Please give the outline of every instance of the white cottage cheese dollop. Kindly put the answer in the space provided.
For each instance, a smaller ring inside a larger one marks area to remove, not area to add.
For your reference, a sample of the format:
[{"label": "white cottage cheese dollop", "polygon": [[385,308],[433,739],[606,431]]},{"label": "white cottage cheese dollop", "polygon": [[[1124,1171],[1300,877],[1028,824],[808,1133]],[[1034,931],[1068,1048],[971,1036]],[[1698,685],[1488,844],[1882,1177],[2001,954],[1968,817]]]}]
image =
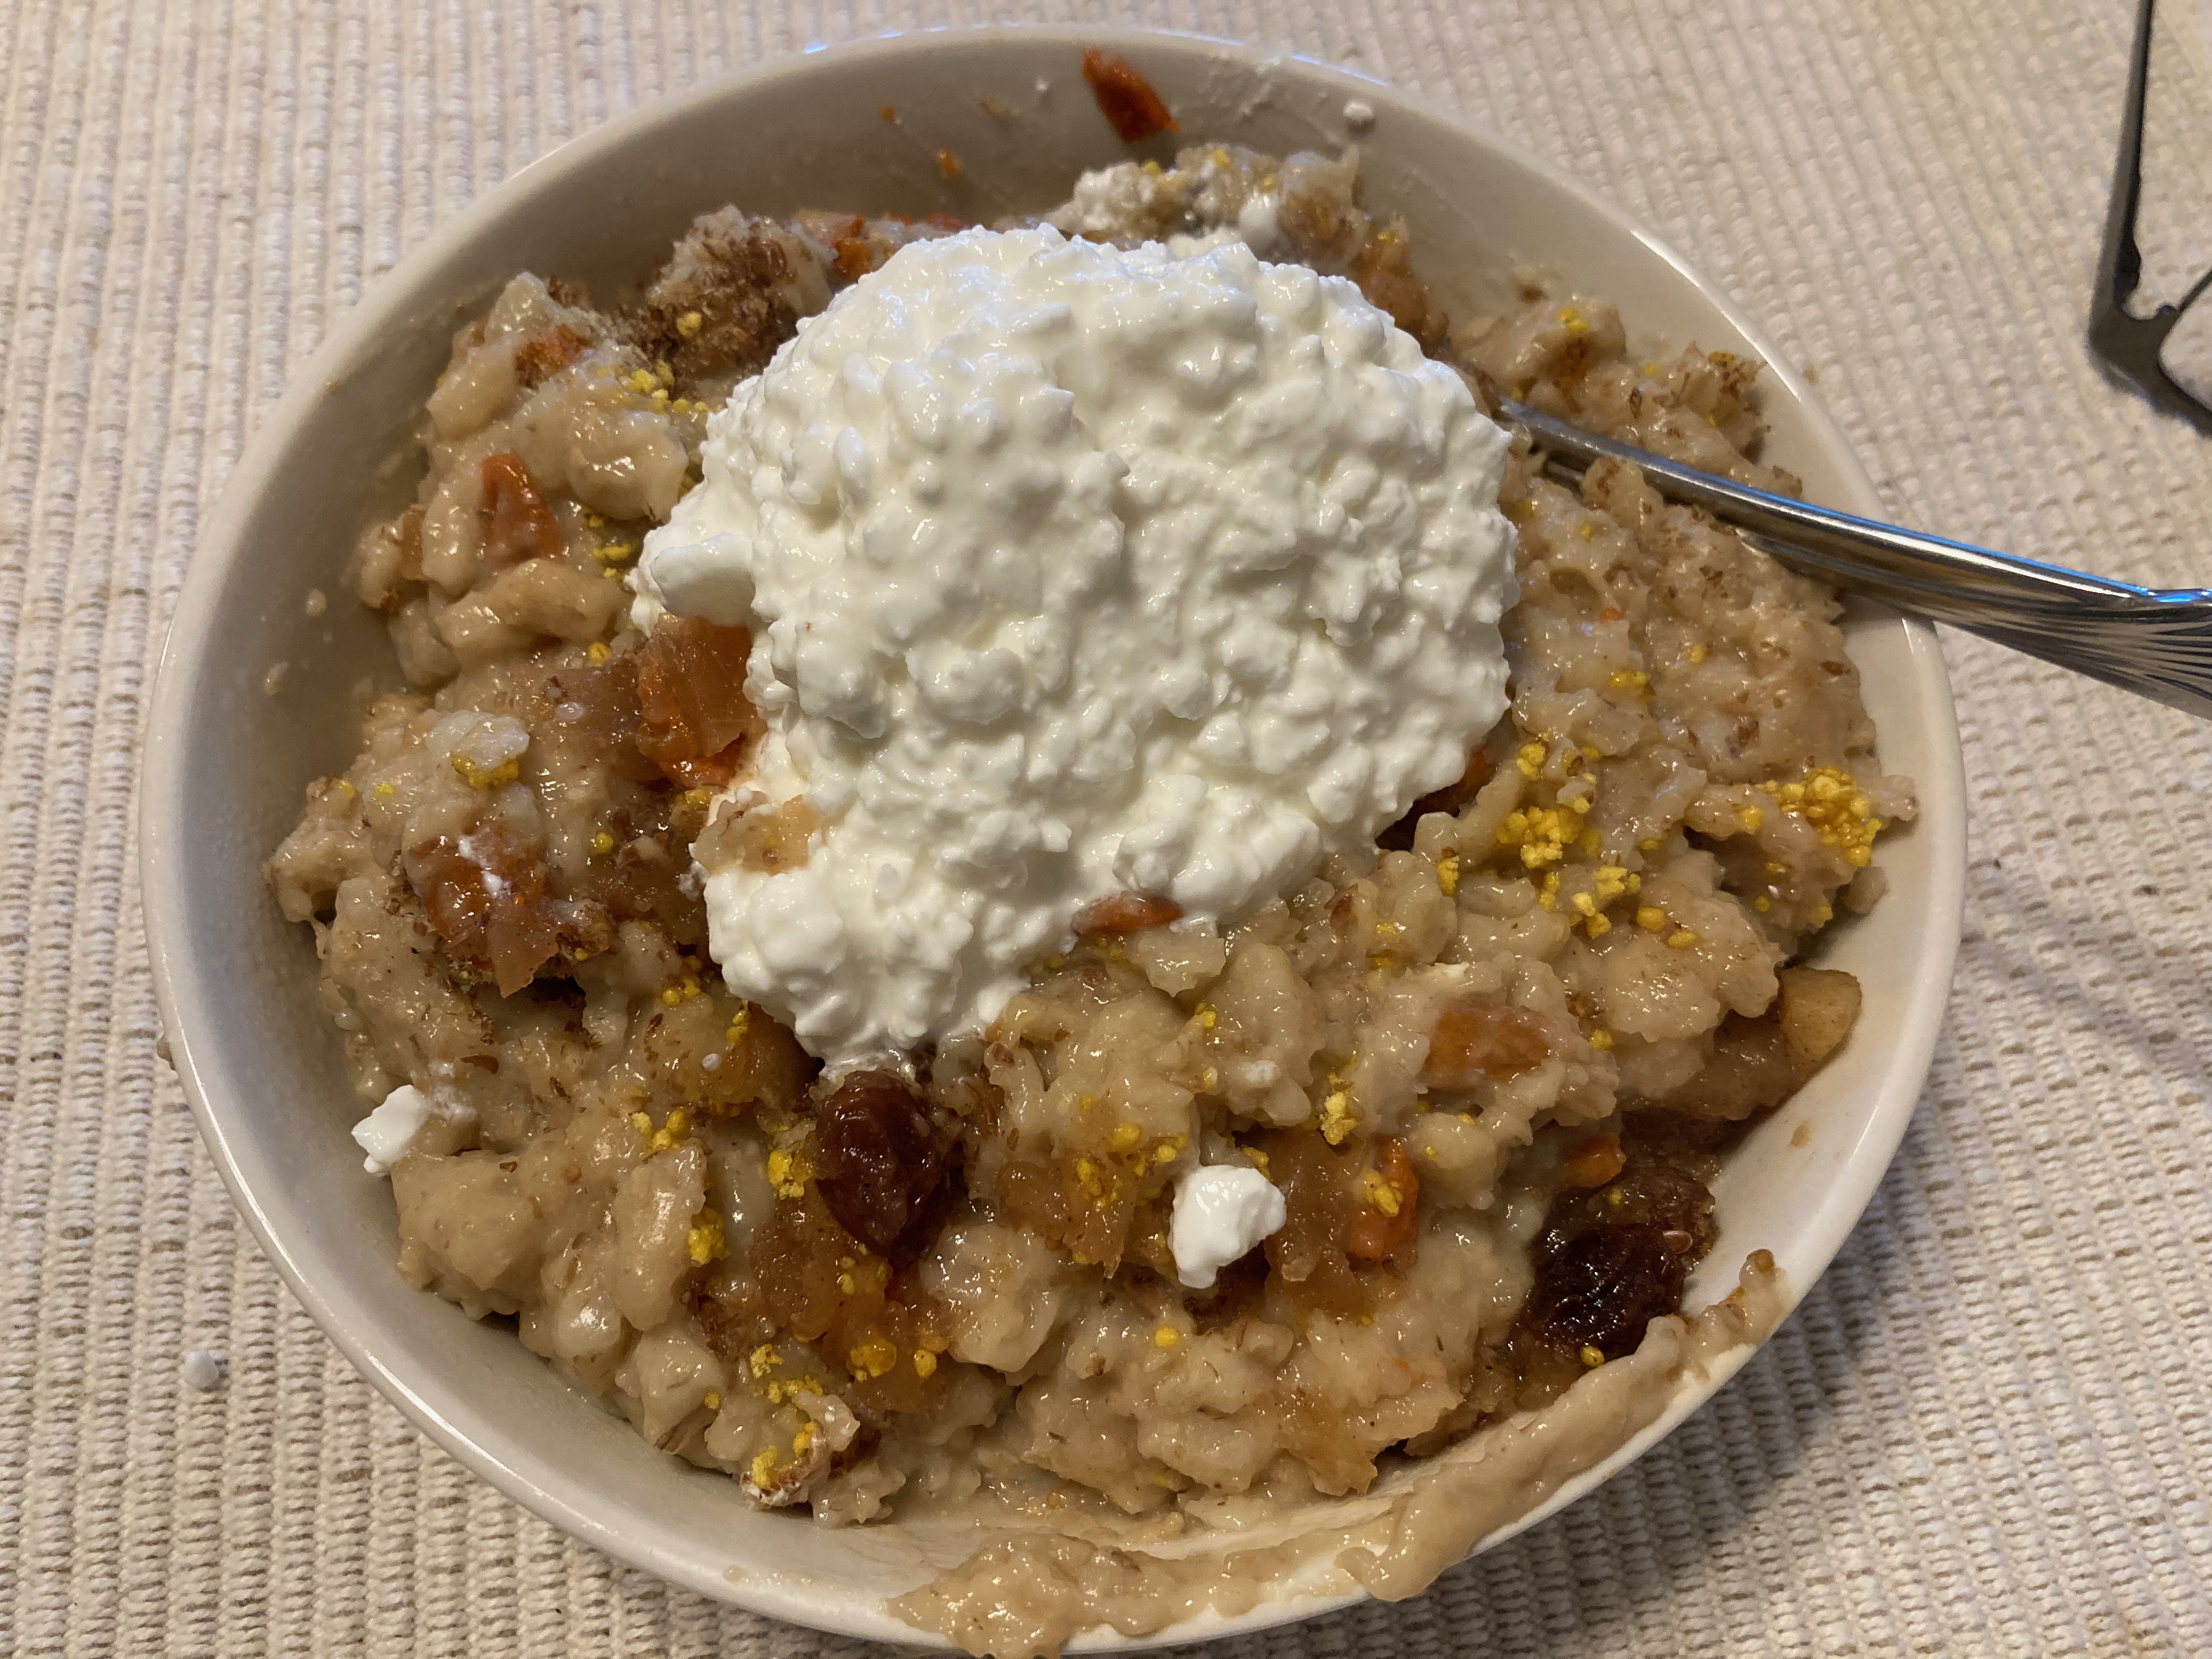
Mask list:
[{"label": "white cottage cheese dollop", "polygon": [[635,583],[641,629],[667,610],[754,627],[747,690],[770,728],[757,773],[734,784],[717,812],[767,811],[802,793],[820,820],[805,866],[772,874],[732,864],[705,870],[713,953],[732,988],[781,1016],[834,1072],[988,1022],[1022,985],[1024,965],[1068,945],[1081,907],[1119,890],[1166,896],[1191,915],[1226,918],[1285,891],[1331,850],[1364,847],[1419,795],[1453,781],[1506,700],[1498,618],[1512,600],[1511,530],[1495,507],[1507,445],[1454,372],[1429,360],[1348,282],[1261,262],[1241,245],[1177,259],[1158,246],[1123,251],[1045,229],[969,233],[908,246],[816,316],[710,421],[702,480],[648,541]]},{"label": "white cottage cheese dollop", "polygon": [[410,1085],[402,1085],[390,1091],[380,1103],[355,1126],[351,1134],[366,1154],[363,1169],[373,1176],[384,1176],[412,1150],[413,1143],[423,1127],[439,1112],[431,1097]]},{"label": "white cottage cheese dollop", "polygon": [[1188,1288],[1207,1289],[1214,1285],[1220,1268],[1237,1261],[1286,1223],[1287,1204],[1284,1194],[1260,1170],[1237,1165],[1202,1165],[1188,1170],[1176,1182],[1170,1227],[1170,1244],[1180,1282]]}]

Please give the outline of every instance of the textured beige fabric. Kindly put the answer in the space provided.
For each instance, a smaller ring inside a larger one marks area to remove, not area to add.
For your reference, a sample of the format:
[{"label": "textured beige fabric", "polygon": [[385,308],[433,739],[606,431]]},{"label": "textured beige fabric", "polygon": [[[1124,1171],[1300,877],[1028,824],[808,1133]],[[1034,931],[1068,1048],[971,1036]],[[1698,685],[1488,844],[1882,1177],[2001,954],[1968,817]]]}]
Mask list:
[{"label": "textured beige fabric", "polygon": [[[0,16],[0,1654],[775,1655],[858,1651],[679,1594],[566,1541],[429,1449],[322,1340],[242,1233],[161,1065],[133,881],[132,760],[159,636],[200,524],[251,426],[336,313],[442,216],[570,134],[665,89],[822,38],[987,15],[979,8],[625,0],[328,6],[14,0]],[[1266,1644],[1298,1654],[2196,1654],[2212,1652],[2212,1121],[2207,1112],[2212,742],[2185,720],[1953,636],[1973,811],[1967,930],[1946,1040],[1909,1139],[1864,1224],[1802,1310],[1706,1412],[1601,1493],[1401,1607],[1360,1609]],[[2080,343],[2132,9],[2122,0],[1486,0],[1133,6],[1102,0],[1048,15],[1170,22],[1296,47],[1382,73],[1567,166],[1657,228],[1743,301],[1818,382],[1899,515],[2142,580],[2212,580],[2212,443],[2105,386]],[[2211,258],[2212,9],[2169,0],[2157,197],[2195,209],[2198,256]],[[185,1389],[179,1358],[195,1346],[228,1352],[227,1393]],[[2161,233],[2153,264],[2178,271],[2185,244]]]}]

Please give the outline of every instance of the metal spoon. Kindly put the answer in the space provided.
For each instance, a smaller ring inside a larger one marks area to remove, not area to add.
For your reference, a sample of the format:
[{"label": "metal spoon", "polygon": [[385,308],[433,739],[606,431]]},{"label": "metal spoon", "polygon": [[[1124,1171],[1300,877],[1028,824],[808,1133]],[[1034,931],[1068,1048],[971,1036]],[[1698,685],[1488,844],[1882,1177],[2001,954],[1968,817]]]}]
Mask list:
[{"label": "metal spoon", "polygon": [[2148,589],[1904,529],[1779,496],[1595,435],[1511,400],[1502,399],[1503,417],[1524,428],[1552,466],[1575,474],[1602,457],[1639,467],[1662,496],[1701,508],[1745,532],[1744,540],[1792,569],[1905,611],[1939,621],[2197,716],[2212,717],[2212,591]]}]

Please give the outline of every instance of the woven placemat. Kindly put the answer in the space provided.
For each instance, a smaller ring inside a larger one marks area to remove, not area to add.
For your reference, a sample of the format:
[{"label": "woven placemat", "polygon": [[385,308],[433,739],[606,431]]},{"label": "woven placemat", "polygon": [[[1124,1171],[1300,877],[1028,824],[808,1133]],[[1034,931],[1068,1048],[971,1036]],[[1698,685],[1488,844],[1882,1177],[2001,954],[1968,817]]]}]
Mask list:
[{"label": "woven placemat", "polygon": [[[0,1653],[793,1655],[860,1650],[706,1602],[566,1541],[427,1446],[325,1342],[243,1234],[162,1065],[135,889],[134,761],[159,638],[200,525],[250,428],[337,313],[443,216],[566,137],[663,91],[822,39],[986,15],[978,7],[606,0],[328,6],[18,3],[0,10]],[[1966,933],[1945,1041],[1908,1140],[1863,1224],[1804,1308],[1709,1408],[1601,1492],[1400,1607],[1368,1607],[1232,1650],[1302,1655],[2130,1654],[2212,1653],[2211,1251],[2207,732],[2185,719],[1953,635],[1972,816]],[[1899,515],[1955,533],[2161,585],[2212,578],[2212,443],[2106,386],[2081,343],[2133,10],[2121,0],[1650,0],[1132,5],[1103,0],[1032,15],[1194,27],[1304,51],[1383,75],[1567,167],[1674,241],[1808,367]],[[2212,218],[2212,8],[2167,0],[2152,199]],[[227,1389],[187,1389],[179,1362],[194,1347],[228,1353]],[[2154,272],[2172,273],[2189,248],[2162,217],[2148,239]]]}]

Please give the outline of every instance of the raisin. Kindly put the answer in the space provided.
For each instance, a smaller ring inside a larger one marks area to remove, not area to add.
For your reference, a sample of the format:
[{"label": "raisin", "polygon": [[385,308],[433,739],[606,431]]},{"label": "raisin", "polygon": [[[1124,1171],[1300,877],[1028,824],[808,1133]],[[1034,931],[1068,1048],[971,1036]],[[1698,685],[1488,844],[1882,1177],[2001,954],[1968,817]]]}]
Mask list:
[{"label": "raisin", "polygon": [[1635,1351],[1652,1318],[1678,1312],[1688,1268],[1687,1256],[1671,1249],[1661,1227],[1643,1223],[1593,1227],[1540,1261],[1522,1318],[1557,1345],[1575,1348],[1595,1347],[1610,1360]]},{"label": "raisin", "polygon": [[902,1079],[888,1072],[855,1072],[841,1082],[816,1111],[815,1182],[831,1213],[853,1236],[894,1262],[911,1261],[926,1244],[943,1207],[936,1200],[945,1185],[950,1161],[948,1149],[933,1125],[923,1101]]},{"label": "raisin", "polygon": [[[1714,1160],[1670,1134],[1653,1135],[1633,1117],[1625,1134],[1589,1136],[1561,1168],[1564,1180],[1532,1250],[1536,1281],[1517,1322],[1510,1358],[1522,1383],[1520,1402],[1524,1407],[1544,1403],[1580,1373],[1592,1348],[1609,1359],[1634,1350],[1651,1317],[1678,1312],[1687,1273],[1715,1242],[1714,1201],[1702,1178]],[[1571,1181],[1578,1162],[1595,1165],[1620,1160],[1617,1173],[1603,1185],[1577,1188]]]},{"label": "raisin", "polygon": [[1164,131],[1179,131],[1177,123],[1155,90],[1133,65],[1120,55],[1095,47],[1085,51],[1081,70],[1102,113],[1125,143],[1140,142]]},{"label": "raisin", "polygon": [[1691,1243],[1680,1251],[1692,1264],[1710,1248],[1717,1232],[1712,1195],[1695,1173],[1652,1154],[1632,1141],[1622,1149],[1625,1161],[1618,1175],[1606,1184],[1581,1190],[1564,1190],[1554,1199],[1536,1249],[1539,1258],[1559,1250],[1578,1236],[1603,1227],[1626,1224],[1648,1225],[1665,1232],[1687,1236]]},{"label": "raisin", "polygon": [[1589,1368],[1577,1349],[1533,1326],[1524,1311],[1502,1343],[1492,1351],[1498,1364],[1516,1380],[1512,1406],[1520,1410],[1537,1409],[1556,1399]]}]

